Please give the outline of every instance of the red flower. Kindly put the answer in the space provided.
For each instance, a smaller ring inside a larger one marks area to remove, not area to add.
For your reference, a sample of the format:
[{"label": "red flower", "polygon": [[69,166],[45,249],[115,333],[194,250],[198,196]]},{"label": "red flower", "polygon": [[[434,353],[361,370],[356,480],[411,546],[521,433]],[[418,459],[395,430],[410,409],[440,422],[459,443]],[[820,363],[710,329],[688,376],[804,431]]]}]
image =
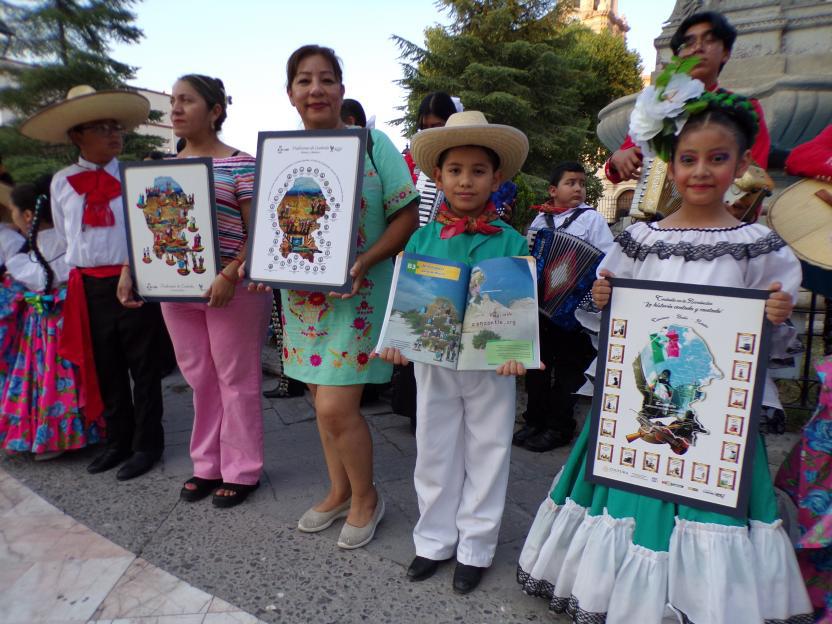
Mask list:
[{"label": "red flower", "polygon": [[367,301],[362,301],[360,304],[360,308],[362,309],[366,309],[368,306],[369,305]]},{"label": "red flower", "polygon": [[362,365],[366,364],[368,362],[369,358],[368,354],[363,352],[358,354],[357,358],[357,362]]},{"label": "red flower", "polygon": [[326,298],[323,293],[316,292],[310,294],[308,298],[308,303],[315,306],[319,306],[324,304]]},{"label": "red flower", "polygon": [[358,317],[354,319],[353,323],[353,327],[356,329],[360,330],[365,328],[366,324],[366,322],[364,318]]},{"label": "red flower", "polygon": [[314,354],[310,356],[310,364],[315,367],[320,366],[322,362],[322,357],[318,354]]},{"label": "red flower", "polygon": [[341,356],[345,358],[348,356],[348,352],[346,351],[342,351]]},{"label": "red flower", "polygon": [[288,348],[284,347],[283,350],[283,355],[284,359],[288,359],[289,355],[289,353]]}]

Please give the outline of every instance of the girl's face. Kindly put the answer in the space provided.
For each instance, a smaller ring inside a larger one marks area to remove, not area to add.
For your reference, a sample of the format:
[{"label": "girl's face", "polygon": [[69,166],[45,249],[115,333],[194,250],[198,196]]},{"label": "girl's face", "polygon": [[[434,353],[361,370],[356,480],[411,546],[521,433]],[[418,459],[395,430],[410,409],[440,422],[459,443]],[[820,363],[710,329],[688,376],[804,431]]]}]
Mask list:
[{"label": "girl's face", "polygon": [[418,126],[418,130],[423,130],[427,129],[444,127],[446,125],[446,121],[440,117],[431,113],[430,113],[420,118]]},{"label": "girl's face", "polygon": [[22,210],[12,202],[11,205],[11,218],[16,227],[24,234],[28,233],[33,217],[33,212],[29,210]]},{"label": "girl's face", "polygon": [[218,104],[209,110],[206,100],[199,94],[189,82],[181,80],[174,84],[170,100],[171,104],[171,119],[175,136],[182,138],[193,138],[205,134],[215,134],[214,123],[222,113],[222,107]]},{"label": "girl's face", "polygon": [[316,54],[307,57],[300,61],[297,72],[287,92],[291,103],[299,113],[306,129],[334,129],[342,126],[340,111],[344,93],[344,86],[337,80],[333,67],[325,57]]},{"label": "girl's face", "polygon": [[681,134],[673,160],[669,168],[669,172],[685,204],[704,207],[723,206],[723,196],[735,179],[743,174],[749,165],[750,154],[748,150],[740,156],[735,135],[730,129],[718,123],[708,123]]}]

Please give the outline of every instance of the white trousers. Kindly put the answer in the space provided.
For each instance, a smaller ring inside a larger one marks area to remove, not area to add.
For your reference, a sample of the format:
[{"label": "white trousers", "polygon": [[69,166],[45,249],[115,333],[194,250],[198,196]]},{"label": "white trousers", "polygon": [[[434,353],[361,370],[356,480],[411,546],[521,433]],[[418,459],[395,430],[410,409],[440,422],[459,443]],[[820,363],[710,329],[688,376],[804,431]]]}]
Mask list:
[{"label": "white trousers", "polygon": [[512,434],[514,429],[516,384],[515,377],[499,376],[492,371],[453,371],[436,366],[414,363],[417,388],[417,454],[414,478],[420,513],[414,532],[415,551],[418,556],[439,560],[450,558],[455,553],[459,563],[481,567],[490,566],[496,549],[507,489]]}]

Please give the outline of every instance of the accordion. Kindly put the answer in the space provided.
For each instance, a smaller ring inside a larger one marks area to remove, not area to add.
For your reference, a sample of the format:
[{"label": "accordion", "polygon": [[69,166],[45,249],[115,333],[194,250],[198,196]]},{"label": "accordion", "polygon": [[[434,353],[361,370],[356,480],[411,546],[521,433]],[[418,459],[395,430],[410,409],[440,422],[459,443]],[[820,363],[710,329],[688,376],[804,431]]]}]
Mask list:
[{"label": "accordion", "polygon": [[667,175],[668,164],[656,156],[652,158],[645,158],[642,164],[642,172],[636,187],[630,209],[629,216],[636,220],[652,220],[658,216],[665,217],[676,211],[681,205],[681,199],[672,180]]},{"label": "accordion", "polygon": [[443,194],[437,189],[435,184],[425,173],[420,171],[415,186],[420,195],[419,214],[419,226],[421,227],[434,220],[443,199]]},{"label": "accordion", "polygon": [[529,233],[531,253],[536,262],[538,278],[538,295],[540,312],[554,324],[563,329],[570,330],[578,328],[580,324],[573,314],[577,308],[589,305],[591,301],[590,292],[598,267],[604,255],[600,250],[583,240],[562,230],[546,228]]}]

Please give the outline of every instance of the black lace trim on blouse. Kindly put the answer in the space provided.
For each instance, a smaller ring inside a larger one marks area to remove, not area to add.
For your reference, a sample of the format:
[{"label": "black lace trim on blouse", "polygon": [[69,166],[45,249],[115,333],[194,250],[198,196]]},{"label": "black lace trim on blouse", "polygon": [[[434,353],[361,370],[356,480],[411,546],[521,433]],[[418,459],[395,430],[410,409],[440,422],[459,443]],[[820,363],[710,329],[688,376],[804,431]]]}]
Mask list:
[{"label": "black lace trim on blouse", "polygon": [[670,244],[663,241],[658,241],[651,244],[640,244],[625,230],[616,237],[616,242],[621,248],[623,253],[630,258],[642,261],[652,254],[656,255],[663,260],[676,256],[682,257],[685,261],[714,260],[722,256],[729,255],[736,260],[752,259],[779,250],[788,244],[773,231],[761,238],[750,243],[735,243],[727,241],[721,241],[714,244],[694,244],[684,241]]},{"label": "black lace trim on blouse", "polygon": [[654,231],[691,231],[714,232],[726,232],[738,230],[753,224],[750,223],[741,223],[735,226],[718,228],[664,228],[655,223],[645,222],[645,225],[650,229]]}]

